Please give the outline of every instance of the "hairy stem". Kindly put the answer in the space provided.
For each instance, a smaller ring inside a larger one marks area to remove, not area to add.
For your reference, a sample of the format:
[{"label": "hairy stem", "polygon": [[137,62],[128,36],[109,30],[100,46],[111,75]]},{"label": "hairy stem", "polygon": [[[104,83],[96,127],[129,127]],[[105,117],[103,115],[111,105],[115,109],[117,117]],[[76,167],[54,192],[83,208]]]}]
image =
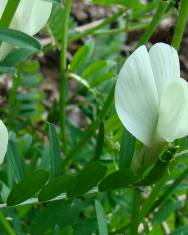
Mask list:
[{"label": "hairy stem", "polygon": [[63,22],[64,22],[62,30],[62,40],[61,44],[60,61],[60,118],[61,134],[63,143],[64,151],[65,155],[67,151],[67,144],[66,125],[66,103],[67,89],[68,85],[66,84],[68,83],[67,78],[66,69],[67,71],[67,64],[66,59],[67,55],[68,37],[68,31],[69,19],[72,2],[72,0],[65,0],[64,6],[63,17]]}]

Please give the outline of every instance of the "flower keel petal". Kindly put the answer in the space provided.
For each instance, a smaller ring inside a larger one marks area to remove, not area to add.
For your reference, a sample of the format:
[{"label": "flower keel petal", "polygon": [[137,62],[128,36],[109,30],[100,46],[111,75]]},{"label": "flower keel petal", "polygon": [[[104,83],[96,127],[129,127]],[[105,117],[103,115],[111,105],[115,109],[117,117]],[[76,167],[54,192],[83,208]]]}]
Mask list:
[{"label": "flower keel petal", "polygon": [[188,134],[188,83],[184,80],[180,78],[171,82],[168,87],[161,99],[159,109],[159,119],[157,129],[158,134],[165,140],[169,142],[173,142],[176,139],[184,137]]}]

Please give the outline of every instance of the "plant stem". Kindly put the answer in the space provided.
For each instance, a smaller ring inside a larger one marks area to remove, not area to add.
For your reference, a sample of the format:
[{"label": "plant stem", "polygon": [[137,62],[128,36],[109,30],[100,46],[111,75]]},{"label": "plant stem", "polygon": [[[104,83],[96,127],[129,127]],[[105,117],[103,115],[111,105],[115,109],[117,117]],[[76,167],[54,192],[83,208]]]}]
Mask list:
[{"label": "plant stem", "polygon": [[[156,202],[155,200],[160,192],[165,183],[168,178],[168,174],[165,174],[161,179],[155,186],[144,204],[141,211],[140,216],[140,221],[141,221],[147,216],[150,211],[152,211],[162,203],[174,190],[178,185],[188,174],[188,168],[184,170],[184,171],[173,183],[161,196]],[[183,34],[186,22],[188,15],[188,7],[187,0],[181,0],[181,5],[180,12],[177,24],[175,30],[172,42],[172,46],[178,50],[179,49]]]},{"label": "plant stem", "polygon": [[123,14],[125,10],[123,9],[122,9],[117,12],[117,13],[112,16],[108,17],[107,18],[103,20],[95,26],[92,27],[82,32],[79,32],[74,36],[70,38],[70,42],[73,42],[78,40],[89,35],[94,33],[97,30],[107,25],[108,25],[117,19]]},{"label": "plant stem", "polygon": [[185,27],[187,19],[188,19],[188,4],[187,0],[181,0],[180,6],[180,10],[178,20],[176,24],[175,30],[172,41],[172,46],[178,50],[179,50],[179,49],[182,39]]},{"label": "plant stem", "polygon": [[141,197],[141,193],[139,189],[135,188],[133,188],[133,196],[132,213],[130,229],[130,235],[137,235],[138,233],[139,219],[140,215],[140,211]]},{"label": "plant stem", "polygon": [[174,181],[167,189],[159,198],[152,206],[151,209],[152,211],[156,208],[171,194],[180,183],[188,174],[188,168],[186,168]]},{"label": "plant stem", "polygon": [[141,210],[140,215],[140,222],[143,221],[143,220],[148,214],[150,210],[150,209],[154,202],[160,192],[166,181],[168,177],[168,174],[165,174],[160,180],[154,187],[148,198],[146,200]]},{"label": "plant stem", "polygon": [[0,223],[7,235],[16,235],[15,231],[13,229],[7,221],[3,214],[3,213],[0,212]]},{"label": "plant stem", "polygon": [[66,72],[67,68],[67,64],[66,59],[67,55],[68,37],[68,33],[69,19],[72,2],[72,0],[65,0],[64,6],[63,17],[63,22],[64,22],[62,30],[62,40],[61,44],[60,61],[60,106],[60,118],[61,134],[63,143],[64,151],[65,155],[67,151],[67,146],[66,125],[66,106],[67,86],[68,81],[67,80],[67,76]]},{"label": "plant stem", "polygon": [[0,19],[0,27],[8,27],[10,24],[14,15],[19,4],[20,0],[8,0],[8,1],[2,16]]},{"label": "plant stem", "polygon": [[161,20],[162,16],[166,9],[168,4],[166,1],[160,0],[159,5],[155,14],[153,17],[152,21],[151,22],[147,28],[147,29],[142,36],[139,41],[137,47],[141,45],[146,43],[150,38],[156,29]]}]

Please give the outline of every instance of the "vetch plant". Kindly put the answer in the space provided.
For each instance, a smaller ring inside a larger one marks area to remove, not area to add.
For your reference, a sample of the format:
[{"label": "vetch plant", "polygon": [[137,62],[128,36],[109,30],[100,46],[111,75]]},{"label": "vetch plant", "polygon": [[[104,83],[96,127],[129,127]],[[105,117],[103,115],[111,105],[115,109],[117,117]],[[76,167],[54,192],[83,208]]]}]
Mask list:
[{"label": "vetch plant", "polygon": [[[188,194],[187,180],[188,170],[187,164],[188,132],[188,85],[180,76],[180,66],[177,52],[180,46],[185,47],[186,41],[181,45],[182,38],[188,15],[187,0],[180,0],[178,7],[174,0],[168,1],[160,0],[143,2],[135,0],[89,0],[78,1],[68,0],[0,0],[0,71],[2,99],[1,103],[4,120],[11,133],[10,141],[5,125],[0,120],[0,163],[2,163],[6,152],[6,160],[0,170],[1,177],[0,220],[0,234],[36,234],[45,235],[50,233],[57,234],[97,234],[101,235],[116,234],[128,234],[132,235],[143,234],[178,234],[186,232],[188,228],[186,215]],[[157,30],[164,31],[159,22],[173,14],[178,14],[177,23],[173,20],[175,30],[166,37],[168,29],[151,39],[153,43],[163,40],[168,41],[172,38],[172,46],[162,43],[154,44],[148,52],[144,44],[148,44],[153,33]],[[33,37],[46,23],[51,13],[50,20],[42,40],[46,41],[40,56],[31,56],[41,50],[40,42]],[[123,56],[122,52],[128,48],[134,52],[126,61],[116,81],[119,66]],[[186,62],[185,48],[179,54]],[[141,34],[140,38],[130,36],[130,32]],[[186,66],[182,66],[182,75],[187,73]],[[113,105],[115,87],[115,111]],[[135,50],[131,45],[138,45]],[[52,220],[51,214],[57,219]]]},{"label": "vetch plant", "polygon": [[[31,36],[35,35],[38,32],[44,27],[47,21],[50,16],[52,8],[52,3],[47,1],[39,0],[31,0],[33,1],[27,0],[21,0],[10,24],[10,28],[16,30],[21,31]],[[13,48],[13,46],[3,42],[0,48],[0,60],[3,60],[7,55]],[[1,17],[7,4],[8,0],[1,0],[0,9],[0,17]]]},{"label": "vetch plant", "polygon": [[188,134],[188,85],[186,81],[180,77],[180,69],[178,55],[174,48],[164,43],[158,43],[150,48],[149,53],[145,46],[141,46],[133,52],[126,61],[121,70],[116,84],[115,93],[115,104],[116,110],[121,121],[127,130],[139,140],[150,150],[147,157],[147,151],[139,155],[135,156],[132,165],[133,170],[137,170],[134,168],[143,168],[155,160],[162,146],[172,142],[177,139],[184,137]]}]

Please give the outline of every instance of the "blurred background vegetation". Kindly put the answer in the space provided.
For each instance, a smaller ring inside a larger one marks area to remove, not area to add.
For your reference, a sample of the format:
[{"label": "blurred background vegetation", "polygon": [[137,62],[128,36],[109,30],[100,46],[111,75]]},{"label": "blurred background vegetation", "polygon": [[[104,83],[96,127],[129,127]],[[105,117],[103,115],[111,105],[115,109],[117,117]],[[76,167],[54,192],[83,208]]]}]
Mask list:
[{"label": "blurred background vegetation", "polygon": [[[54,134],[53,138],[58,138],[60,156],[65,159],[64,154],[69,160],[64,164],[63,174],[80,172],[90,161],[100,159],[107,167],[107,173],[115,171],[118,167],[120,143],[123,128],[115,112],[113,101],[113,96],[110,92],[117,78],[118,73],[127,56],[139,45],[146,43],[148,47],[157,42],[171,43],[179,10],[179,1],[171,0],[167,1],[159,0],[148,1],[128,0],[74,0],[72,5],[68,33],[67,71],[68,85],[66,92],[66,120],[68,145],[65,153],[64,147],[61,140],[60,125],[60,96],[59,92],[60,88],[60,50],[63,37],[62,33],[63,23],[63,4],[56,1],[53,6],[53,10],[47,25],[37,36],[43,46],[42,51],[26,58],[22,56],[15,59],[6,58],[8,64],[17,69],[17,76],[14,70],[8,70],[7,74],[1,73],[0,80],[1,107],[0,112],[2,118],[9,130],[10,143],[5,162],[1,167],[0,176],[1,195],[0,234],[37,235],[90,235],[99,233],[95,204],[96,198],[102,204],[104,211],[109,234],[128,234],[128,227],[130,223],[132,202],[131,192],[129,188],[114,191],[110,191],[98,194],[95,190],[88,195],[73,195],[71,199],[39,203],[35,203],[31,200],[25,205],[7,208],[5,204],[8,196],[13,187],[23,177],[36,170],[42,169],[51,172],[52,143],[49,133]],[[151,213],[139,229],[141,234],[158,235],[167,234],[188,235],[188,186],[186,178],[174,188],[173,192],[160,203],[156,213]],[[182,77],[188,80],[188,26],[187,24],[179,53]],[[188,161],[186,157],[182,157],[177,163],[175,169],[170,174],[170,183],[187,167]],[[181,149],[187,148],[188,143],[186,138],[177,142]],[[143,199],[150,193],[151,187],[143,188]],[[49,123],[54,123],[57,135],[52,131],[50,132]],[[27,181],[28,190],[34,186]],[[160,196],[168,187],[168,183],[162,190]],[[10,230],[9,225],[14,229],[15,233]],[[81,187],[81,180],[76,187]],[[5,222],[5,216],[9,224]]]}]

